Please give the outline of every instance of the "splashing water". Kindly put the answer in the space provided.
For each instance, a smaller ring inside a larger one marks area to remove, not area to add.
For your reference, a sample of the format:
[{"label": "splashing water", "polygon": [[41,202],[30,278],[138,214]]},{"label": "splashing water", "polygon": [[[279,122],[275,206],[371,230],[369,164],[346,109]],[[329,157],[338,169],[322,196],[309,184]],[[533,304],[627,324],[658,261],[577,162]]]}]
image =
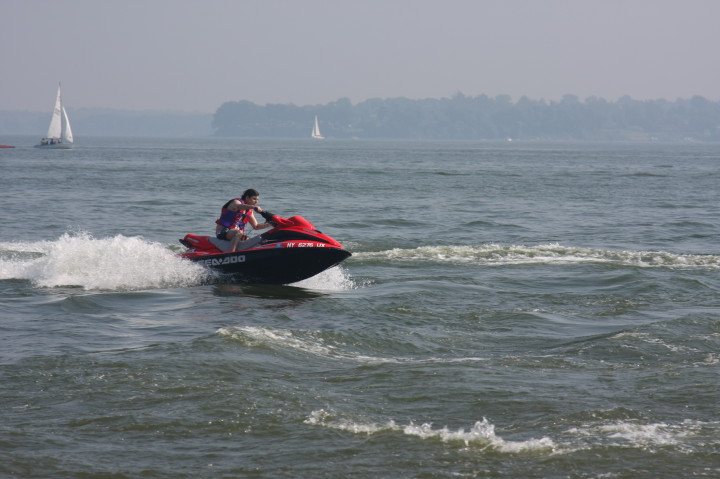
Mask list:
[{"label": "splashing water", "polygon": [[293,284],[295,286],[311,289],[325,291],[342,291],[354,289],[357,287],[356,283],[352,280],[341,266],[336,266],[320,273],[320,274]]},{"label": "splashing water", "polygon": [[55,241],[0,243],[0,279],[20,279],[29,280],[39,287],[77,286],[87,290],[134,290],[198,284],[207,277],[207,271],[200,266],[183,260],[163,245],[147,241],[140,237],[128,237],[121,235],[109,238],[97,239],[88,233],[65,234]]}]

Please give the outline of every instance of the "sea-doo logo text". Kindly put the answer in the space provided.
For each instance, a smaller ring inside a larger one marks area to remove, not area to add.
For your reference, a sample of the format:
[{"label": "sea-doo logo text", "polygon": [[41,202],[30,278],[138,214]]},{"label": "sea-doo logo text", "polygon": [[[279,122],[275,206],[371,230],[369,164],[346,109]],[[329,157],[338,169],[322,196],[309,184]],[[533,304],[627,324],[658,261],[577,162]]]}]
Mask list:
[{"label": "sea-doo logo text", "polygon": [[207,259],[202,262],[207,266],[212,266],[225,265],[245,262],[245,256],[243,255],[241,256],[231,256],[223,258],[217,258]]}]

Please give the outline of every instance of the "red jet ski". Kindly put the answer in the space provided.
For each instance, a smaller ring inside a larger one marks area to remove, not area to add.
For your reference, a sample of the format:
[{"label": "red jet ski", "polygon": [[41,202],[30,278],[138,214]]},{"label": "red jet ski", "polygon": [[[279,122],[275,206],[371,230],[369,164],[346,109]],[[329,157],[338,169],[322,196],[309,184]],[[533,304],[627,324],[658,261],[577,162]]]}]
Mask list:
[{"label": "red jet ski", "polygon": [[179,241],[189,249],[179,256],[201,264],[220,274],[222,280],[234,282],[247,282],[269,284],[289,284],[309,278],[340,263],[351,255],[339,242],[315,229],[312,224],[300,216],[285,218],[266,212],[260,214],[275,227],[270,230],[241,243],[236,252],[229,252],[230,241],[217,239],[213,236],[203,236],[188,234]]}]

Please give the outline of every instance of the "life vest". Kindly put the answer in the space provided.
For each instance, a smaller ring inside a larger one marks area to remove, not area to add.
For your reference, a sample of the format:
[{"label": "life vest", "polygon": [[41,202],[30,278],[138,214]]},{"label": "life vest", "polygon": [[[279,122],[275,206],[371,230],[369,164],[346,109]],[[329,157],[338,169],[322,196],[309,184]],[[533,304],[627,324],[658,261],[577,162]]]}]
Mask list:
[{"label": "life vest", "polygon": [[235,212],[228,209],[229,205],[235,200],[238,200],[240,203],[245,204],[241,198],[235,198],[228,201],[222,208],[220,218],[216,219],[216,224],[220,225],[227,228],[244,230],[245,224],[249,222],[253,214],[253,210],[242,210]]}]

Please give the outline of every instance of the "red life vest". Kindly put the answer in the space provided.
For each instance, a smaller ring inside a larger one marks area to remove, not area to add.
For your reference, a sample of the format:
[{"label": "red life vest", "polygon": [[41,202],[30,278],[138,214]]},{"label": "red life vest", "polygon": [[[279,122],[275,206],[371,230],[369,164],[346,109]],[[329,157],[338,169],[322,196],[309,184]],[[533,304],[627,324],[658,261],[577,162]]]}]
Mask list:
[{"label": "red life vest", "polygon": [[220,218],[216,219],[216,224],[220,225],[227,228],[244,230],[246,222],[247,224],[253,215],[253,210],[242,210],[235,212],[228,209],[229,205],[235,200],[238,200],[240,203],[245,204],[241,198],[235,198],[228,201],[222,208]]}]

